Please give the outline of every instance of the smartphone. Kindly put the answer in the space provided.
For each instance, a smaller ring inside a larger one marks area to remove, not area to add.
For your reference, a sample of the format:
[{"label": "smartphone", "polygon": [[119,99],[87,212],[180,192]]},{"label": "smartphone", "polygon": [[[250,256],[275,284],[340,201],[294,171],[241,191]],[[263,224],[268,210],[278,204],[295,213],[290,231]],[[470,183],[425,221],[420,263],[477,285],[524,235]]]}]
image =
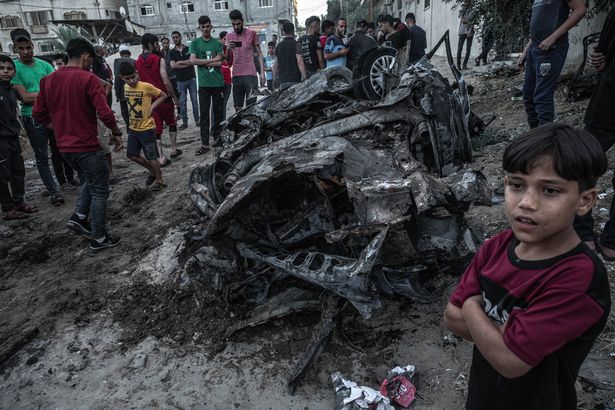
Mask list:
[{"label": "smartphone", "polygon": [[235,48],[238,48],[242,47],[242,41],[231,41],[229,42],[233,44]]}]

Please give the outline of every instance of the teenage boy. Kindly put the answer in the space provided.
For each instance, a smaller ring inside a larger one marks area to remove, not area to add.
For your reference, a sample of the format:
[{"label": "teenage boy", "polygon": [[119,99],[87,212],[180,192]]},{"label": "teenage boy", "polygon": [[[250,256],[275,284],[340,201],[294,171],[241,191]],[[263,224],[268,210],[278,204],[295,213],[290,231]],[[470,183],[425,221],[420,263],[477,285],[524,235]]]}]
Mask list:
[{"label": "teenage boy", "polygon": [[172,162],[163,154],[161,138],[165,123],[169,128],[169,133],[171,149],[170,157],[173,159],[178,157],[182,154],[181,150],[176,148],[177,132],[177,125],[175,113],[175,106],[179,106],[179,102],[167,73],[165,60],[159,56],[160,50],[160,46],[157,36],[147,33],[142,36],[142,53],[135,62],[135,67],[141,80],[151,84],[155,87],[163,91],[172,98],[172,101],[166,100],[157,107],[152,114],[156,123],[156,134],[159,159],[159,163],[163,168]]},{"label": "teenage boy", "polygon": [[[130,107],[130,116],[127,146],[127,157],[149,171],[149,175],[145,184],[153,190],[159,190],[166,187],[163,180],[160,165],[157,160],[155,124],[152,114],[156,107],[166,100],[167,95],[157,88],[148,83],[140,81],[134,66],[127,62],[123,62],[119,67],[121,79],[125,84],[124,94]],[[140,155],[143,149],[143,157]]]},{"label": "teenage boy", "polygon": [[[198,67],[199,102],[201,123],[200,127],[201,147],[197,150],[196,155],[202,155],[209,151],[210,128],[213,135],[213,146],[220,146],[222,142],[220,137],[223,106],[224,82],[220,67],[224,58],[222,43],[211,37],[212,24],[209,16],[200,16],[198,21],[202,36],[192,41],[190,45],[190,62]],[[210,111],[213,107],[213,117],[210,122]]]},{"label": "teenage boy", "polygon": [[190,54],[188,46],[182,44],[182,35],[177,31],[173,31],[171,36],[175,46],[169,53],[170,66],[174,71],[177,83],[177,88],[179,92],[180,112],[182,124],[179,128],[181,130],[188,128],[187,97],[189,91],[192,107],[193,117],[196,125],[200,124],[199,109],[197,98],[197,85],[196,81],[195,70],[190,60]]},{"label": "teenage boy", "polygon": [[396,31],[394,27],[394,18],[390,15],[383,15],[378,17],[378,22],[380,29],[385,35],[385,43],[389,43],[391,48],[392,47],[398,50],[406,46],[409,38],[409,33],[408,29],[404,27],[401,31]]},{"label": "teenage boy", "polygon": [[324,59],[325,57],[327,67],[336,66],[346,66],[347,56],[350,50],[345,45],[344,38],[347,26],[347,22],[345,18],[341,17],[336,20],[336,32],[327,39],[324,49]]},{"label": "teenage boy", "polygon": [[526,69],[523,90],[523,96],[529,127],[533,128],[553,121],[555,117],[554,96],[555,88],[565,62],[569,46],[567,33],[586,15],[587,8],[585,0],[534,0],[530,24],[530,39],[518,61],[518,66]]},{"label": "teenage boy", "polygon": [[61,53],[54,56],[54,63],[56,67],[56,69],[58,69],[64,66],[68,63],[68,57],[65,53]]},{"label": "teenage boy", "polygon": [[319,38],[320,20],[317,16],[311,16],[306,21],[305,26],[307,31],[305,35],[301,36],[297,42],[297,53],[302,55],[307,78],[311,77],[324,67],[324,62],[322,48]]},{"label": "teenage boy", "polygon": [[235,110],[239,111],[245,106],[256,102],[256,97],[252,94],[258,87],[258,80],[254,52],[256,52],[256,59],[259,65],[262,83],[265,84],[265,75],[263,57],[256,33],[251,29],[244,27],[244,22],[242,14],[239,10],[233,10],[228,14],[234,31],[226,35],[226,59],[230,60],[229,54],[232,54],[233,66],[232,74],[233,76],[233,97]]},{"label": "teenage boy", "polygon": [[[96,55],[94,60],[92,63],[92,72],[99,77],[103,81],[112,85],[113,81],[113,74],[110,68],[105,59],[106,52],[106,48],[101,45],[94,45]],[[112,87],[106,87],[105,90],[107,93],[107,102],[110,108],[112,105]]]},{"label": "teenage boy", "polygon": [[29,32],[24,29],[18,28],[10,32],[14,47],[20,59],[15,61],[16,73],[12,81],[13,87],[21,101],[21,115],[22,123],[26,132],[35,155],[37,169],[42,181],[50,195],[51,202],[55,207],[64,204],[64,198],[61,194],[59,186],[54,177],[49,166],[49,154],[48,147],[51,131],[34,120],[32,116],[32,107],[39,91],[40,80],[55,71],[49,63],[34,57],[33,45]]},{"label": "teenage boy", "polygon": [[580,366],[605,325],[611,307],[608,278],[604,265],[573,230],[574,215],[584,215],[592,208],[597,196],[596,181],[606,170],[607,160],[597,140],[586,132],[561,124],[550,124],[530,131],[514,140],[505,150],[503,158],[506,214],[511,228],[486,241],[475,256],[449,300],[444,316],[445,325],[455,334],[474,343],[466,409],[576,409],[576,381]]},{"label": "teenage boy", "polygon": [[268,53],[264,60],[266,76],[267,84],[267,89],[274,92],[274,82],[276,78],[275,72],[273,70],[276,62],[276,58],[275,53],[276,44],[273,41],[268,43]]},{"label": "teenage boy", "polygon": [[347,66],[351,71],[358,66],[359,60],[364,53],[378,46],[374,39],[366,34],[368,22],[363,19],[357,22],[355,33],[348,41],[348,46],[349,52],[348,57]]},{"label": "teenage boy", "polygon": [[119,102],[121,111],[122,118],[126,127],[129,125],[129,114],[128,105],[124,96],[124,84],[120,78],[119,67],[123,62],[127,62],[134,66],[135,59],[131,58],[131,53],[129,47],[126,45],[120,45],[119,52],[120,57],[115,59],[113,68],[114,76],[114,88],[116,99]]},{"label": "teenage boy", "polygon": [[227,32],[222,30],[219,35],[219,40],[223,47],[223,52],[225,56],[230,57],[230,59],[225,58],[222,63],[221,70],[223,76],[224,84],[223,104],[222,115],[222,121],[226,121],[226,114],[228,105],[228,101],[232,91],[232,78],[231,67],[233,63],[232,58],[232,54],[227,54],[225,45]]},{"label": "teenage boy", "polygon": [[305,71],[303,56],[300,50],[300,45],[295,39],[293,23],[287,22],[282,25],[283,40],[276,46],[275,52],[276,56],[276,61],[273,69],[280,84],[280,89],[285,89],[306,79],[306,71]]},{"label": "teenage boy", "polygon": [[[15,64],[11,58],[4,54],[0,54],[0,202],[4,220],[22,219],[28,217],[28,214],[39,211],[34,207],[30,206],[24,202],[24,190],[25,170],[19,138],[21,127],[17,115],[17,97],[12,88],[11,81],[15,74]],[[3,230],[0,236],[6,236]]]},{"label": "teenage boy", "polygon": [[[327,40],[329,36],[333,35],[333,34],[335,30],[335,23],[330,20],[326,19],[322,21],[321,28],[321,35],[319,39],[321,44],[321,49],[324,49]],[[323,68],[325,65],[323,60],[323,62]]]},{"label": "teenage boy", "polygon": [[[106,213],[109,190],[109,175],[107,162],[97,136],[97,116],[112,131],[116,153],[122,148],[121,132],[118,127],[113,112],[106,102],[106,95],[98,77],[90,71],[92,60],[96,57],[93,45],[83,38],[76,38],[68,42],[66,49],[69,59],[67,66],[42,79],[39,92],[33,110],[33,116],[36,121],[44,126],[52,124],[56,132],[57,143],[61,152],[78,174],[82,185],[76,204],[75,211],[66,225],[77,232],[90,237],[90,250],[100,250],[115,246],[119,243],[119,238],[108,235],[106,228]],[[91,219],[91,227],[87,220],[89,215]]]},{"label": "teenage boy", "polygon": [[405,18],[406,24],[408,28],[409,38],[410,42],[409,57],[409,62],[410,64],[414,63],[422,58],[426,54],[425,49],[427,48],[426,33],[423,29],[416,24],[416,16],[412,13],[408,13]]}]

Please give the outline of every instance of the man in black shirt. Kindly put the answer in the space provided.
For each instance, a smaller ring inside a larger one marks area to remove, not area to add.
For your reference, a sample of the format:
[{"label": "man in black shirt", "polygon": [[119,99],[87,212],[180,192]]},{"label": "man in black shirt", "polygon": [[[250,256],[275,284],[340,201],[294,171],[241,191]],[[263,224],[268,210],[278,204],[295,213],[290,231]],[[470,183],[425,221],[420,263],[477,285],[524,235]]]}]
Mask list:
[{"label": "man in black shirt", "polygon": [[[92,63],[92,72],[101,79],[109,84],[113,84],[112,72],[104,57],[106,53],[106,48],[100,45],[94,45],[96,55]],[[109,87],[107,97],[107,102],[110,108],[112,105],[112,96],[111,87]]]},{"label": "man in black shirt", "polygon": [[122,62],[126,62],[134,66],[134,59],[131,58],[131,53],[129,47],[126,45],[120,45],[119,50],[120,57],[115,59],[113,71],[114,73],[114,86],[116,98],[120,105],[121,113],[125,125],[128,129],[129,121],[129,115],[128,104],[124,94],[124,83],[119,73],[119,68]]},{"label": "man in black shirt", "polygon": [[182,125],[178,128],[182,130],[188,127],[187,103],[187,94],[189,91],[195,124],[200,124],[197,87],[195,72],[194,68],[190,60],[190,55],[189,48],[182,44],[182,39],[181,34],[177,31],[172,32],[172,39],[175,45],[174,49],[170,51],[169,55],[170,67],[174,70],[177,83],[177,88],[179,92],[180,112],[182,120]]},{"label": "man in black shirt", "polygon": [[394,27],[394,18],[390,15],[384,15],[379,17],[378,21],[380,28],[386,35],[385,44],[398,50],[406,46],[409,38],[409,32],[407,27],[403,27],[400,31],[396,31]]},{"label": "man in black shirt", "polygon": [[347,62],[347,67],[352,70],[357,66],[360,57],[367,51],[378,46],[376,41],[371,37],[366,34],[368,23],[365,19],[357,21],[355,34],[349,39],[348,44],[349,52]]},{"label": "man in black shirt", "polygon": [[324,68],[322,48],[319,38],[320,20],[317,16],[311,16],[306,21],[306,26],[307,34],[300,37],[298,41],[296,53],[302,55],[307,77],[308,78],[315,74],[319,69]]},{"label": "man in black shirt", "polygon": [[409,57],[409,63],[413,63],[417,61],[425,55],[425,50],[427,46],[426,36],[426,32],[420,27],[416,23],[416,19],[414,13],[408,13],[405,18],[409,33],[410,44]]},{"label": "man in black shirt", "polygon": [[274,72],[278,72],[276,78],[279,78],[280,89],[284,89],[298,83],[306,78],[306,71],[304,66],[304,62],[302,54],[298,48],[299,43],[294,38],[294,25],[291,23],[284,23],[282,27],[283,35],[283,39],[276,47],[276,62],[274,66]]}]

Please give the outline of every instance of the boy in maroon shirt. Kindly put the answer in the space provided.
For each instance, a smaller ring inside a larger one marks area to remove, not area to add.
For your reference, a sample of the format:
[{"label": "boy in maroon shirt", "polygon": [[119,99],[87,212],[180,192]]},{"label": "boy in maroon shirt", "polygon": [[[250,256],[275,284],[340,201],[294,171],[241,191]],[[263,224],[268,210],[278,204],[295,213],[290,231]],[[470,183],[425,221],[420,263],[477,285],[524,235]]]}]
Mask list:
[{"label": "boy in maroon shirt", "polygon": [[607,161],[598,141],[589,133],[561,124],[550,124],[532,130],[513,141],[504,152],[503,165],[505,172],[505,209],[511,228],[485,242],[479,250],[451,296],[444,315],[445,325],[455,334],[474,343],[474,349],[466,409],[576,409],[576,391],[574,385],[581,365],[605,325],[610,309],[609,283],[604,265],[573,230],[574,215],[585,215],[596,201],[596,181],[605,172]]},{"label": "boy in maroon shirt", "polygon": [[[78,173],[82,185],[76,204],[75,211],[66,225],[77,232],[90,237],[90,249],[99,250],[118,245],[119,238],[110,236],[106,230],[106,210],[109,191],[109,172],[105,155],[98,140],[97,117],[113,132],[116,153],[122,148],[121,132],[118,127],[113,112],[107,103],[106,94],[97,76],[90,72],[91,63],[95,55],[94,48],[86,39],[78,38],[70,41],[65,49],[70,59],[68,64],[41,80],[40,89],[34,105],[33,116],[36,121],[55,130],[57,145],[63,156]],[[91,218],[91,227],[87,220],[89,214]]]}]

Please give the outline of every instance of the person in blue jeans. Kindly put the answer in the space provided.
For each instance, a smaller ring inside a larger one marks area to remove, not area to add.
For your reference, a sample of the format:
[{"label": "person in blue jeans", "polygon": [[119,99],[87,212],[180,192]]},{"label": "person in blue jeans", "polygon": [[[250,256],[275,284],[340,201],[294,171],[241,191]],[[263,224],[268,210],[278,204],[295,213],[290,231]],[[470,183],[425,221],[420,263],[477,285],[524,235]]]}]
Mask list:
[{"label": "person in blue jeans", "polygon": [[175,73],[177,82],[177,87],[179,92],[180,108],[180,112],[182,120],[182,125],[178,128],[181,130],[188,128],[187,100],[188,92],[190,95],[193,116],[196,126],[200,126],[200,121],[197,86],[195,71],[194,67],[190,61],[190,56],[189,47],[183,44],[181,35],[178,31],[174,31],[171,36],[175,46],[170,52],[170,64]]},{"label": "person in blue jeans", "polygon": [[534,0],[530,24],[530,39],[518,61],[518,65],[521,69],[525,66],[525,78],[523,92],[523,96],[528,122],[531,129],[554,121],[555,116],[554,101],[555,88],[565,62],[569,46],[568,41],[568,32],[586,15],[587,7],[584,0]]},{"label": "person in blue jeans", "polygon": [[32,107],[38,95],[40,79],[54,72],[53,67],[43,60],[34,57],[34,50],[30,35],[27,30],[19,28],[11,31],[10,35],[15,49],[19,57],[15,62],[16,68],[16,74],[11,82],[21,102],[20,108],[22,124],[26,132],[35,155],[37,170],[44,185],[51,196],[52,205],[58,206],[64,204],[64,198],[61,194],[59,185],[53,175],[49,165],[49,154],[48,147],[51,131],[46,127],[35,121],[32,116]]}]

